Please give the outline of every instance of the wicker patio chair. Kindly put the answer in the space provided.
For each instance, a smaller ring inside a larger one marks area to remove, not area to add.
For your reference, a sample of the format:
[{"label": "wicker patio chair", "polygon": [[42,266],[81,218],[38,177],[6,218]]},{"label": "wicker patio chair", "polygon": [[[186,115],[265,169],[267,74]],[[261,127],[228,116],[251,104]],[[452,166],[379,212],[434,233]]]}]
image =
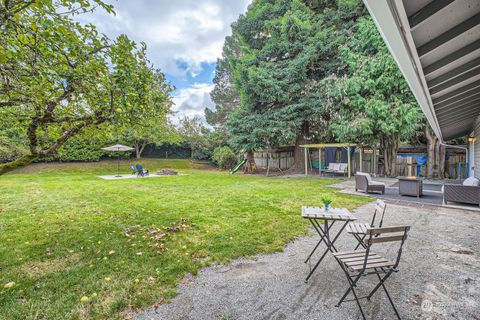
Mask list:
[{"label": "wicker patio chair", "polygon": [[355,176],[355,180],[356,184],[355,187],[355,191],[359,191],[358,190],[362,191],[366,193],[376,192],[380,192],[382,194],[386,193],[385,192],[385,184],[380,182],[373,181],[371,178],[370,174],[361,172],[357,172]]},{"label": "wicker patio chair", "polygon": [[446,205],[448,201],[480,205],[480,186],[467,186],[463,185],[464,180],[446,180],[444,183],[444,202]]}]

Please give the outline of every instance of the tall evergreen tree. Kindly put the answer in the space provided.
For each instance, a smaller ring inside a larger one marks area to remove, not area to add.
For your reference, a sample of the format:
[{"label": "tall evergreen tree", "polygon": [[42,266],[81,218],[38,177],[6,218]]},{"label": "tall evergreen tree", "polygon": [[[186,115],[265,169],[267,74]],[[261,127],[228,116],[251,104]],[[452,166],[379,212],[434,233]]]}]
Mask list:
[{"label": "tall evergreen tree", "polygon": [[215,76],[213,80],[214,88],[211,93],[211,98],[215,105],[215,111],[205,107],[205,115],[207,123],[215,128],[225,134],[227,133],[226,127],[226,123],[230,116],[240,104],[240,96],[238,91],[233,84],[233,73],[234,71],[230,64],[229,57],[238,58],[240,54],[238,47],[238,40],[233,36],[227,36],[223,48],[222,57],[217,60]]},{"label": "tall evergreen tree", "polygon": [[339,50],[339,57],[344,63],[344,67],[337,75],[325,80],[326,85],[324,89],[330,95],[331,108],[338,107],[338,112],[331,125],[333,132],[338,140],[359,143],[379,145],[383,150],[386,175],[395,175],[395,163],[399,142],[410,139],[422,126],[422,114],[401,73],[385,45],[371,18],[367,16],[359,19],[350,31],[350,36],[345,38],[346,42]]},{"label": "tall evergreen tree", "polygon": [[238,57],[230,57],[230,64],[234,70],[234,80],[241,97],[241,105],[229,119],[229,128],[232,135],[231,144],[237,149],[248,149],[294,143],[296,147],[294,169],[298,169],[303,166],[303,151],[299,146],[311,140],[313,127],[318,135],[327,136],[329,119],[333,116],[332,109],[327,107],[320,81],[338,69],[337,49],[343,40],[345,26],[352,24],[357,16],[365,13],[355,5],[336,1],[268,0],[257,0],[250,7],[246,15],[233,25],[233,32],[240,40],[242,54]]}]

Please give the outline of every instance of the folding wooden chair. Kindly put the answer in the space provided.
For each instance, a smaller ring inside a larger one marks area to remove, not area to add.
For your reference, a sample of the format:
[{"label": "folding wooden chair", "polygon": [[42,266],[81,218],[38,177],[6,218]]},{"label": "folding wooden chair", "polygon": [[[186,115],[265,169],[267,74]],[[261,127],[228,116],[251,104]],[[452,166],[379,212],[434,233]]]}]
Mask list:
[{"label": "folding wooden chair", "polygon": [[[384,201],[377,199],[374,213],[372,218],[371,223],[351,222],[346,226],[346,232],[353,235],[357,239],[358,243],[354,250],[357,250],[361,244],[365,248],[363,241],[367,235],[367,229],[375,227],[382,227],[385,213],[386,209],[386,205]],[[380,218],[377,225],[375,219]]]},{"label": "folding wooden chair", "polygon": [[[338,252],[333,254],[346,275],[349,283],[349,287],[336,306],[339,307],[343,302],[355,300],[359,308],[364,320],[366,319],[359,300],[366,298],[368,301],[381,286],[384,290],[391,304],[398,319],[401,319],[399,314],[385,285],[385,281],[391,276],[393,272],[398,272],[398,267],[402,253],[402,249],[408,233],[410,226],[398,226],[394,227],[374,228],[367,229],[368,238],[364,241],[366,249],[347,252]],[[372,244],[385,243],[386,242],[400,242],[399,249],[395,261],[391,261],[371,251]],[[358,297],[355,289],[360,278],[370,275],[377,275],[379,282],[367,296],[362,297]],[[355,299],[345,300],[345,299],[351,291]]]}]

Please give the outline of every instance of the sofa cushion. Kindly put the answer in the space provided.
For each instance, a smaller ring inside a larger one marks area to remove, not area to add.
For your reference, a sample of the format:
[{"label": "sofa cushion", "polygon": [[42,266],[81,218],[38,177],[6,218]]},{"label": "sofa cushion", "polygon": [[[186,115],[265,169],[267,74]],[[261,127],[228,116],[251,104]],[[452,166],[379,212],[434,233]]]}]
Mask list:
[{"label": "sofa cushion", "polygon": [[463,185],[466,186],[479,186],[480,184],[480,180],[474,177],[469,177],[463,181]]},{"label": "sofa cushion", "polygon": [[340,164],[338,163],[334,163],[333,166],[333,170],[335,171],[339,171],[340,169]]},{"label": "sofa cushion", "polygon": [[369,181],[369,185],[380,185],[385,186],[385,183],[376,181]]},{"label": "sofa cushion", "polygon": [[357,172],[356,175],[361,175],[366,177],[369,182],[373,181],[372,180],[372,179],[369,173],[361,172]]}]

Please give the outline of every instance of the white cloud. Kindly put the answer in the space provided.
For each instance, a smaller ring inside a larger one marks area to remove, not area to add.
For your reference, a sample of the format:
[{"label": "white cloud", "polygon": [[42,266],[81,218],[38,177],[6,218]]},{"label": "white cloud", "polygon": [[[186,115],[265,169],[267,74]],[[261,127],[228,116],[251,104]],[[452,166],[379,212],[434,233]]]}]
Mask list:
[{"label": "white cloud", "polygon": [[79,20],[86,22],[91,22],[97,26],[99,30],[111,37],[124,33],[134,40],[146,42],[148,47],[148,55],[156,66],[160,67],[163,71],[174,76],[181,76],[185,74],[185,68],[179,68],[177,62],[182,61],[192,73],[198,73],[201,69],[201,63],[205,62],[209,63],[214,62],[220,56],[225,36],[230,34],[230,24],[236,20],[240,14],[245,12],[251,0],[189,0],[163,1],[153,0],[115,1],[109,0],[115,6],[116,16],[110,15],[100,10],[92,14],[80,15]]},{"label": "white cloud", "polygon": [[173,109],[176,113],[176,118],[173,122],[177,123],[178,119],[182,118],[186,116],[190,117],[197,116],[204,120],[204,109],[207,107],[213,109],[214,105],[210,97],[210,93],[213,88],[213,84],[200,83],[202,84],[194,84],[190,87],[178,90],[177,94],[173,98],[174,105]]},{"label": "white cloud", "polygon": [[[95,24],[99,31],[112,38],[124,33],[130,38],[138,42],[143,41],[148,45],[147,53],[150,60],[165,73],[174,78],[188,80],[187,74],[194,78],[202,72],[202,63],[214,63],[221,55],[224,38],[231,33],[230,24],[237,20],[238,16],[246,11],[247,7],[252,0],[119,0],[105,0],[114,5],[116,15],[110,15],[100,9],[91,14],[80,15],[77,19],[82,22]],[[173,121],[178,123],[178,118],[185,116],[199,116],[204,120],[204,107],[214,107],[209,95],[214,86],[208,83],[192,84],[188,87],[178,90],[174,94],[175,108],[177,115],[173,117]]]}]

